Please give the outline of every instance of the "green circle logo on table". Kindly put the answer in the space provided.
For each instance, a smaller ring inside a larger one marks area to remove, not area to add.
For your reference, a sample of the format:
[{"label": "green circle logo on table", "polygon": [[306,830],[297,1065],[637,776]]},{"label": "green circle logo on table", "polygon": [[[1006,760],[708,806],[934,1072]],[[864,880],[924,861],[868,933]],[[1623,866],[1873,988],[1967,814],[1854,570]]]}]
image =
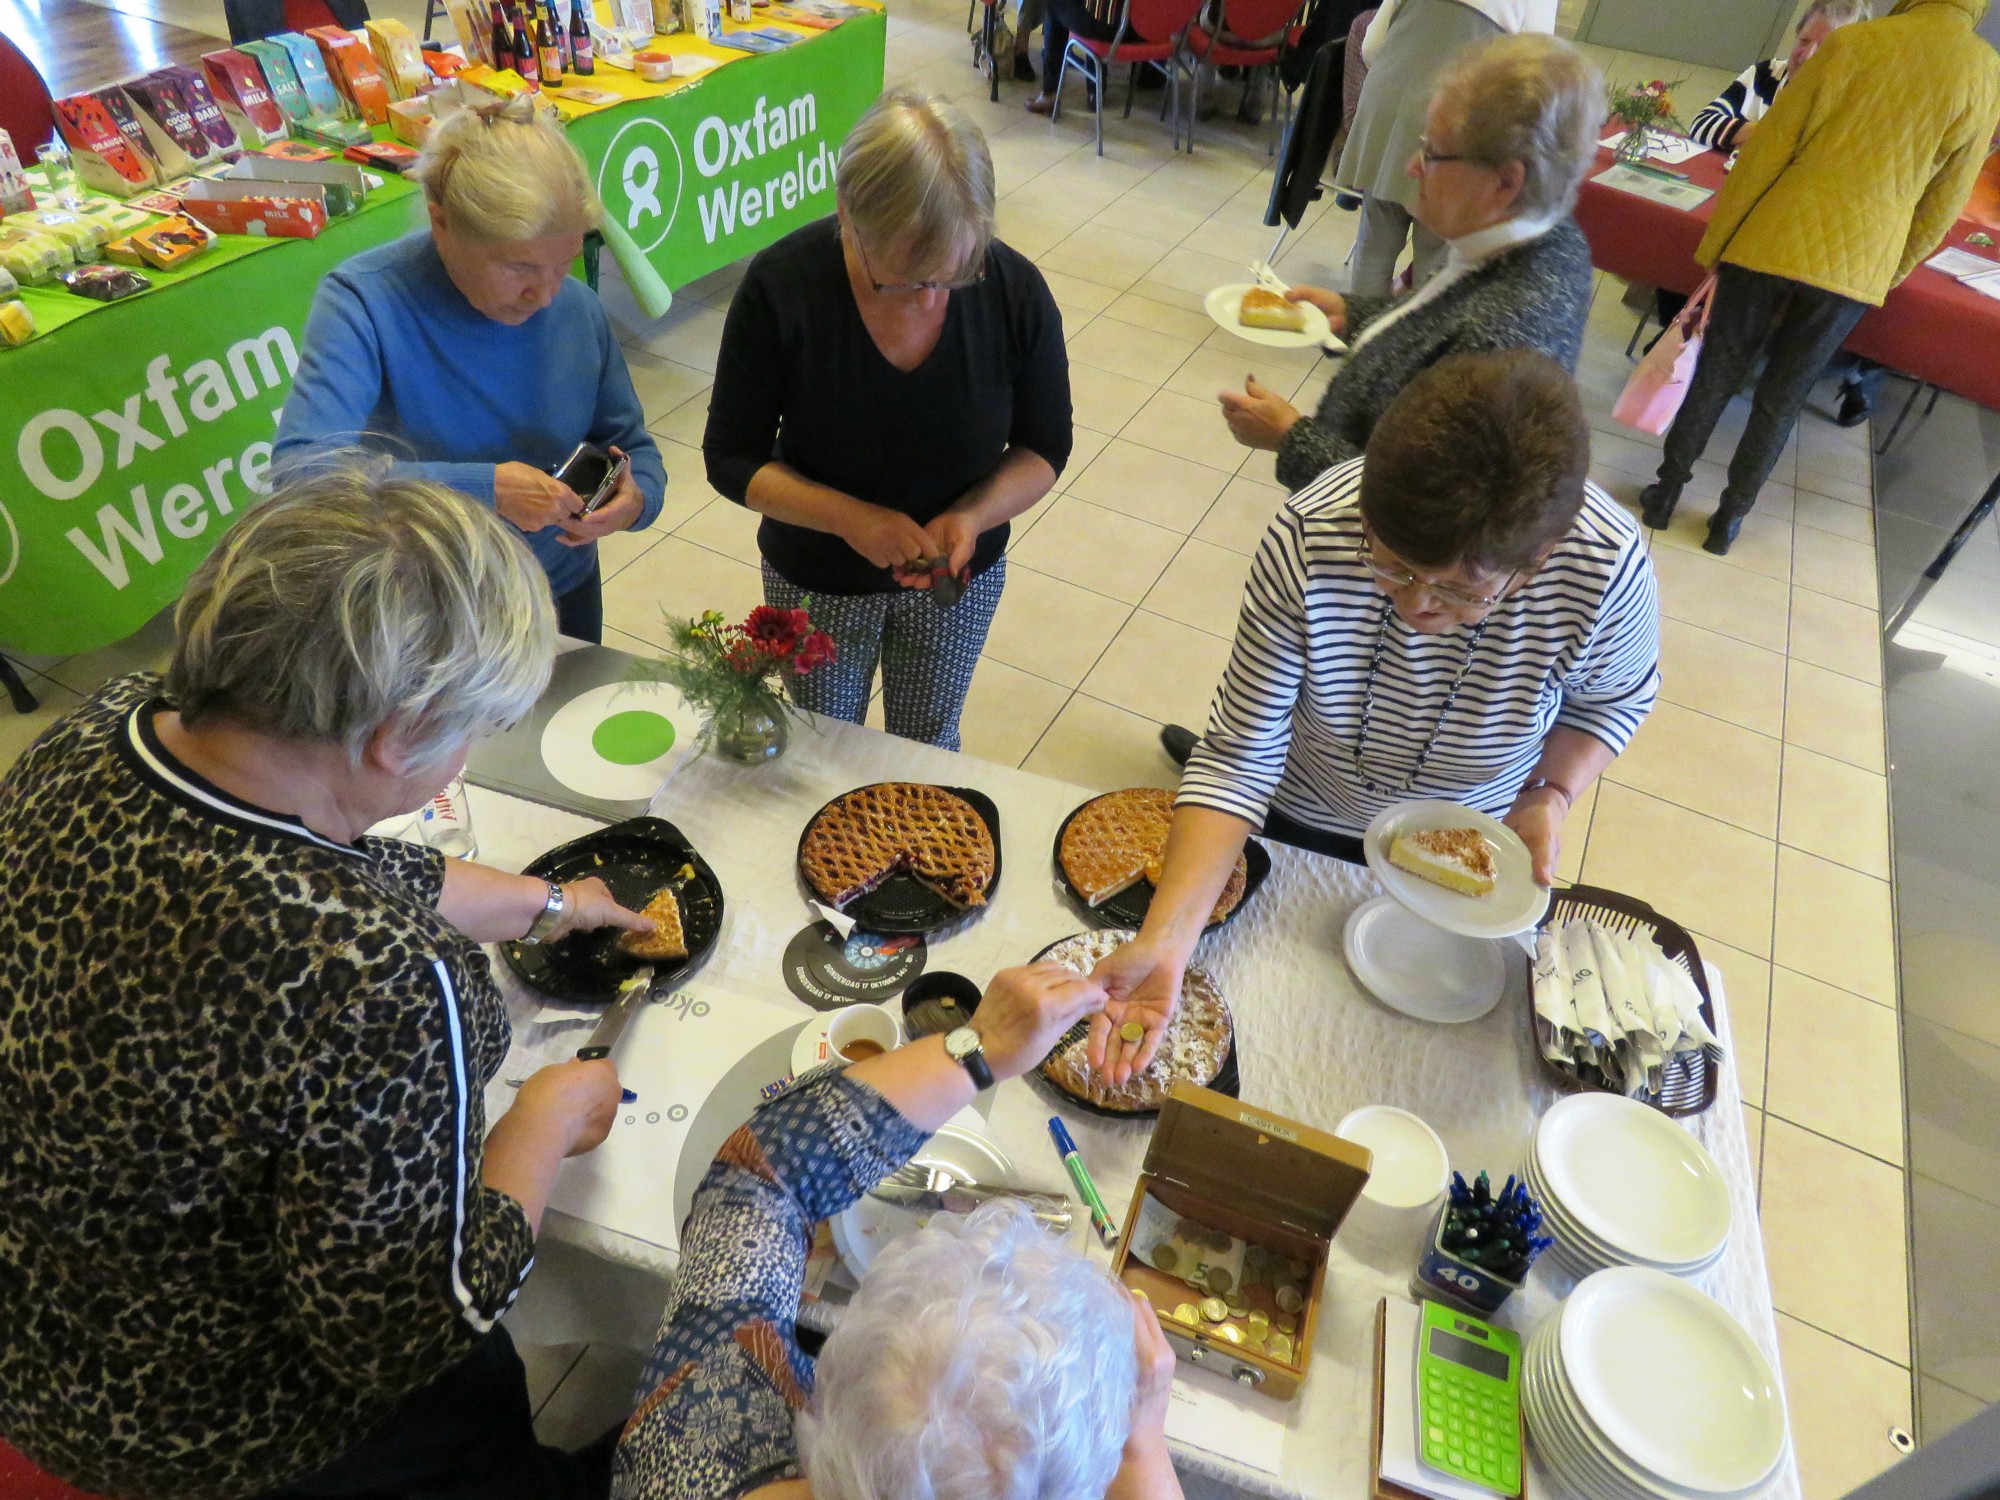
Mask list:
[{"label": "green circle logo on table", "polygon": [[618,765],[643,765],[664,756],[673,746],[677,737],[674,725],[664,715],[648,710],[628,710],[609,715],[597,725],[591,736],[592,749],[605,760]]}]

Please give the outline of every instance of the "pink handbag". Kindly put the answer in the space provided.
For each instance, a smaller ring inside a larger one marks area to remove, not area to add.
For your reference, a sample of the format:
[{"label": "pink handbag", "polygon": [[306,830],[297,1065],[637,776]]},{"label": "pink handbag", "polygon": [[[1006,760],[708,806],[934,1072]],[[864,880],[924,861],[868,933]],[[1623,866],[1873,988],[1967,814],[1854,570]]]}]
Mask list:
[{"label": "pink handbag", "polygon": [[1668,431],[1684,400],[1698,361],[1717,279],[1712,274],[1689,299],[1684,308],[1638,363],[1613,409],[1613,416],[1617,423],[1657,436]]}]

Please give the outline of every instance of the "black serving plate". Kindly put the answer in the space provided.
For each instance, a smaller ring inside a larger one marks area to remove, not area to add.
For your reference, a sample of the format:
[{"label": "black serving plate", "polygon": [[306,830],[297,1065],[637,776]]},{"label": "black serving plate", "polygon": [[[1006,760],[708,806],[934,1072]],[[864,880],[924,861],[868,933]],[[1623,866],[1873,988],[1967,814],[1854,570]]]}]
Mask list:
[{"label": "black serving plate", "polygon": [[[886,934],[929,933],[943,929],[967,917],[977,915],[984,907],[960,908],[907,873],[899,873],[838,909],[868,931]],[[998,806],[986,795],[974,789],[947,786],[939,788],[968,802],[986,825],[994,846],[994,868],[985,892],[989,904],[1001,877],[1001,836]],[[821,899],[803,872],[803,847],[811,829],[832,804],[831,800],[809,819],[800,836],[797,857],[801,880],[814,900]]]},{"label": "black serving plate", "polygon": [[[1131,886],[1093,907],[1069,878],[1061,858],[1062,842],[1071,823],[1096,797],[1073,809],[1058,828],[1052,849],[1052,859],[1058,884],[1078,912],[1098,926],[1139,929],[1143,924],[1155,892],[1153,884],[1143,877]],[[1267,850],[1253,838],[1245,844],[1246,882],[1242,897],[1225,917],[1206,923],[1205,932],[1213,930],[1233,920],[1249,903],[1270,873],[1271,859]]]},{"label": "black serving plate", "polygon": [[694,876],[675,887],[689,956],[683,960],[645,960],[623,952],[616,945],[624,929],[612,928],[575,932],[552,944],[530,945],[513,942],[501,944],[502,958],[525,982],[547,994],[572,1003],[604,1004],[614,1000],[620,983],[651,961],[657,983],[689,976],[712,951],[724,920],[724,894],[714,872],[673,823],[646,815],[608,826],[542,854],[527,866],[524,873],[561,884],[594,876],[603,880],[619,903],[635,910],[641,908],[686,865],[693,865]]},{"label": "black serving plate", "polygon": [[[1086,1018],[1069,1029],[1050,1049],[1043,1061],[1028,1074],[1064,1102],[1098,1116],[1115,1119],[1144,1119],[1158,1117],[1159,1108],[1121,1108],[1102,1105],[1078,1095],[1059,1082],[1047,1069],[1047,1058],[1057,1055],[1087,1032],[1090,1021]],[[1241,1082],[1232,1010],[1232,1034],[1230,1050],[1213,1079],[1203,1086],[1232,1098],[1240,1098]],[[1036,955],[1035,962],[1045,959],[1056,944],[1052,944]]]}]

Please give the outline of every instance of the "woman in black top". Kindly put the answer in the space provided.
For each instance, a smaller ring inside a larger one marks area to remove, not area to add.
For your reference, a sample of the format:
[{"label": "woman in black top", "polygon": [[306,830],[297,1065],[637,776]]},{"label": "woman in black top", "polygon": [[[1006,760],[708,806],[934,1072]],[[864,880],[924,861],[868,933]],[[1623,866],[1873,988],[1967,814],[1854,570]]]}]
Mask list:
[{"label": "woman in black top", "polygon": [[1061,319],[1045,283],[1029,260],[994,240],[991,156],[977,127],[945,100],[903,89],[888,91],[853,128],[837,168],[838,214],[797,231],[756,256],[728,312],[703,447],[711,485],[764,516],[759,535],[767,602],[782,608],[806,607],[838,644],[836,661],[791,685],[800,706],[861,723],[879,659],[888,731],[956,750],[961,708],[1004,583],[1008,523],[1050,491],[1071,450],[1071,412]]}]

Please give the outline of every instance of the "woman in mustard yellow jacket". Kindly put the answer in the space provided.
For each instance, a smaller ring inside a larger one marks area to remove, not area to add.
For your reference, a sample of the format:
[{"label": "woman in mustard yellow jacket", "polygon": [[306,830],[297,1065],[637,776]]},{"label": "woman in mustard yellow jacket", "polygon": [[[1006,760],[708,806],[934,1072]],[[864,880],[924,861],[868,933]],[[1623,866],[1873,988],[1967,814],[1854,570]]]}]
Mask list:
[{"label": "woman in mustard yellow jacket", "polygon": [[2000,119],[2000,57],[1973,31],[1989,0],[1899,0],[1890,16],[1837,30],[1781,91],[1723,187],[1696,259],[1720,276],[1702,352],[1684,404],[1666,439],[1657,481],[1642,494],[1643,521],[1664,529],[1721,413],[1761,353],[1767,360],[1704,547],[1726,554],[1795,423],[1815,379],[1870,305],[1875,306],[1940,242],[1964,205]]}]

